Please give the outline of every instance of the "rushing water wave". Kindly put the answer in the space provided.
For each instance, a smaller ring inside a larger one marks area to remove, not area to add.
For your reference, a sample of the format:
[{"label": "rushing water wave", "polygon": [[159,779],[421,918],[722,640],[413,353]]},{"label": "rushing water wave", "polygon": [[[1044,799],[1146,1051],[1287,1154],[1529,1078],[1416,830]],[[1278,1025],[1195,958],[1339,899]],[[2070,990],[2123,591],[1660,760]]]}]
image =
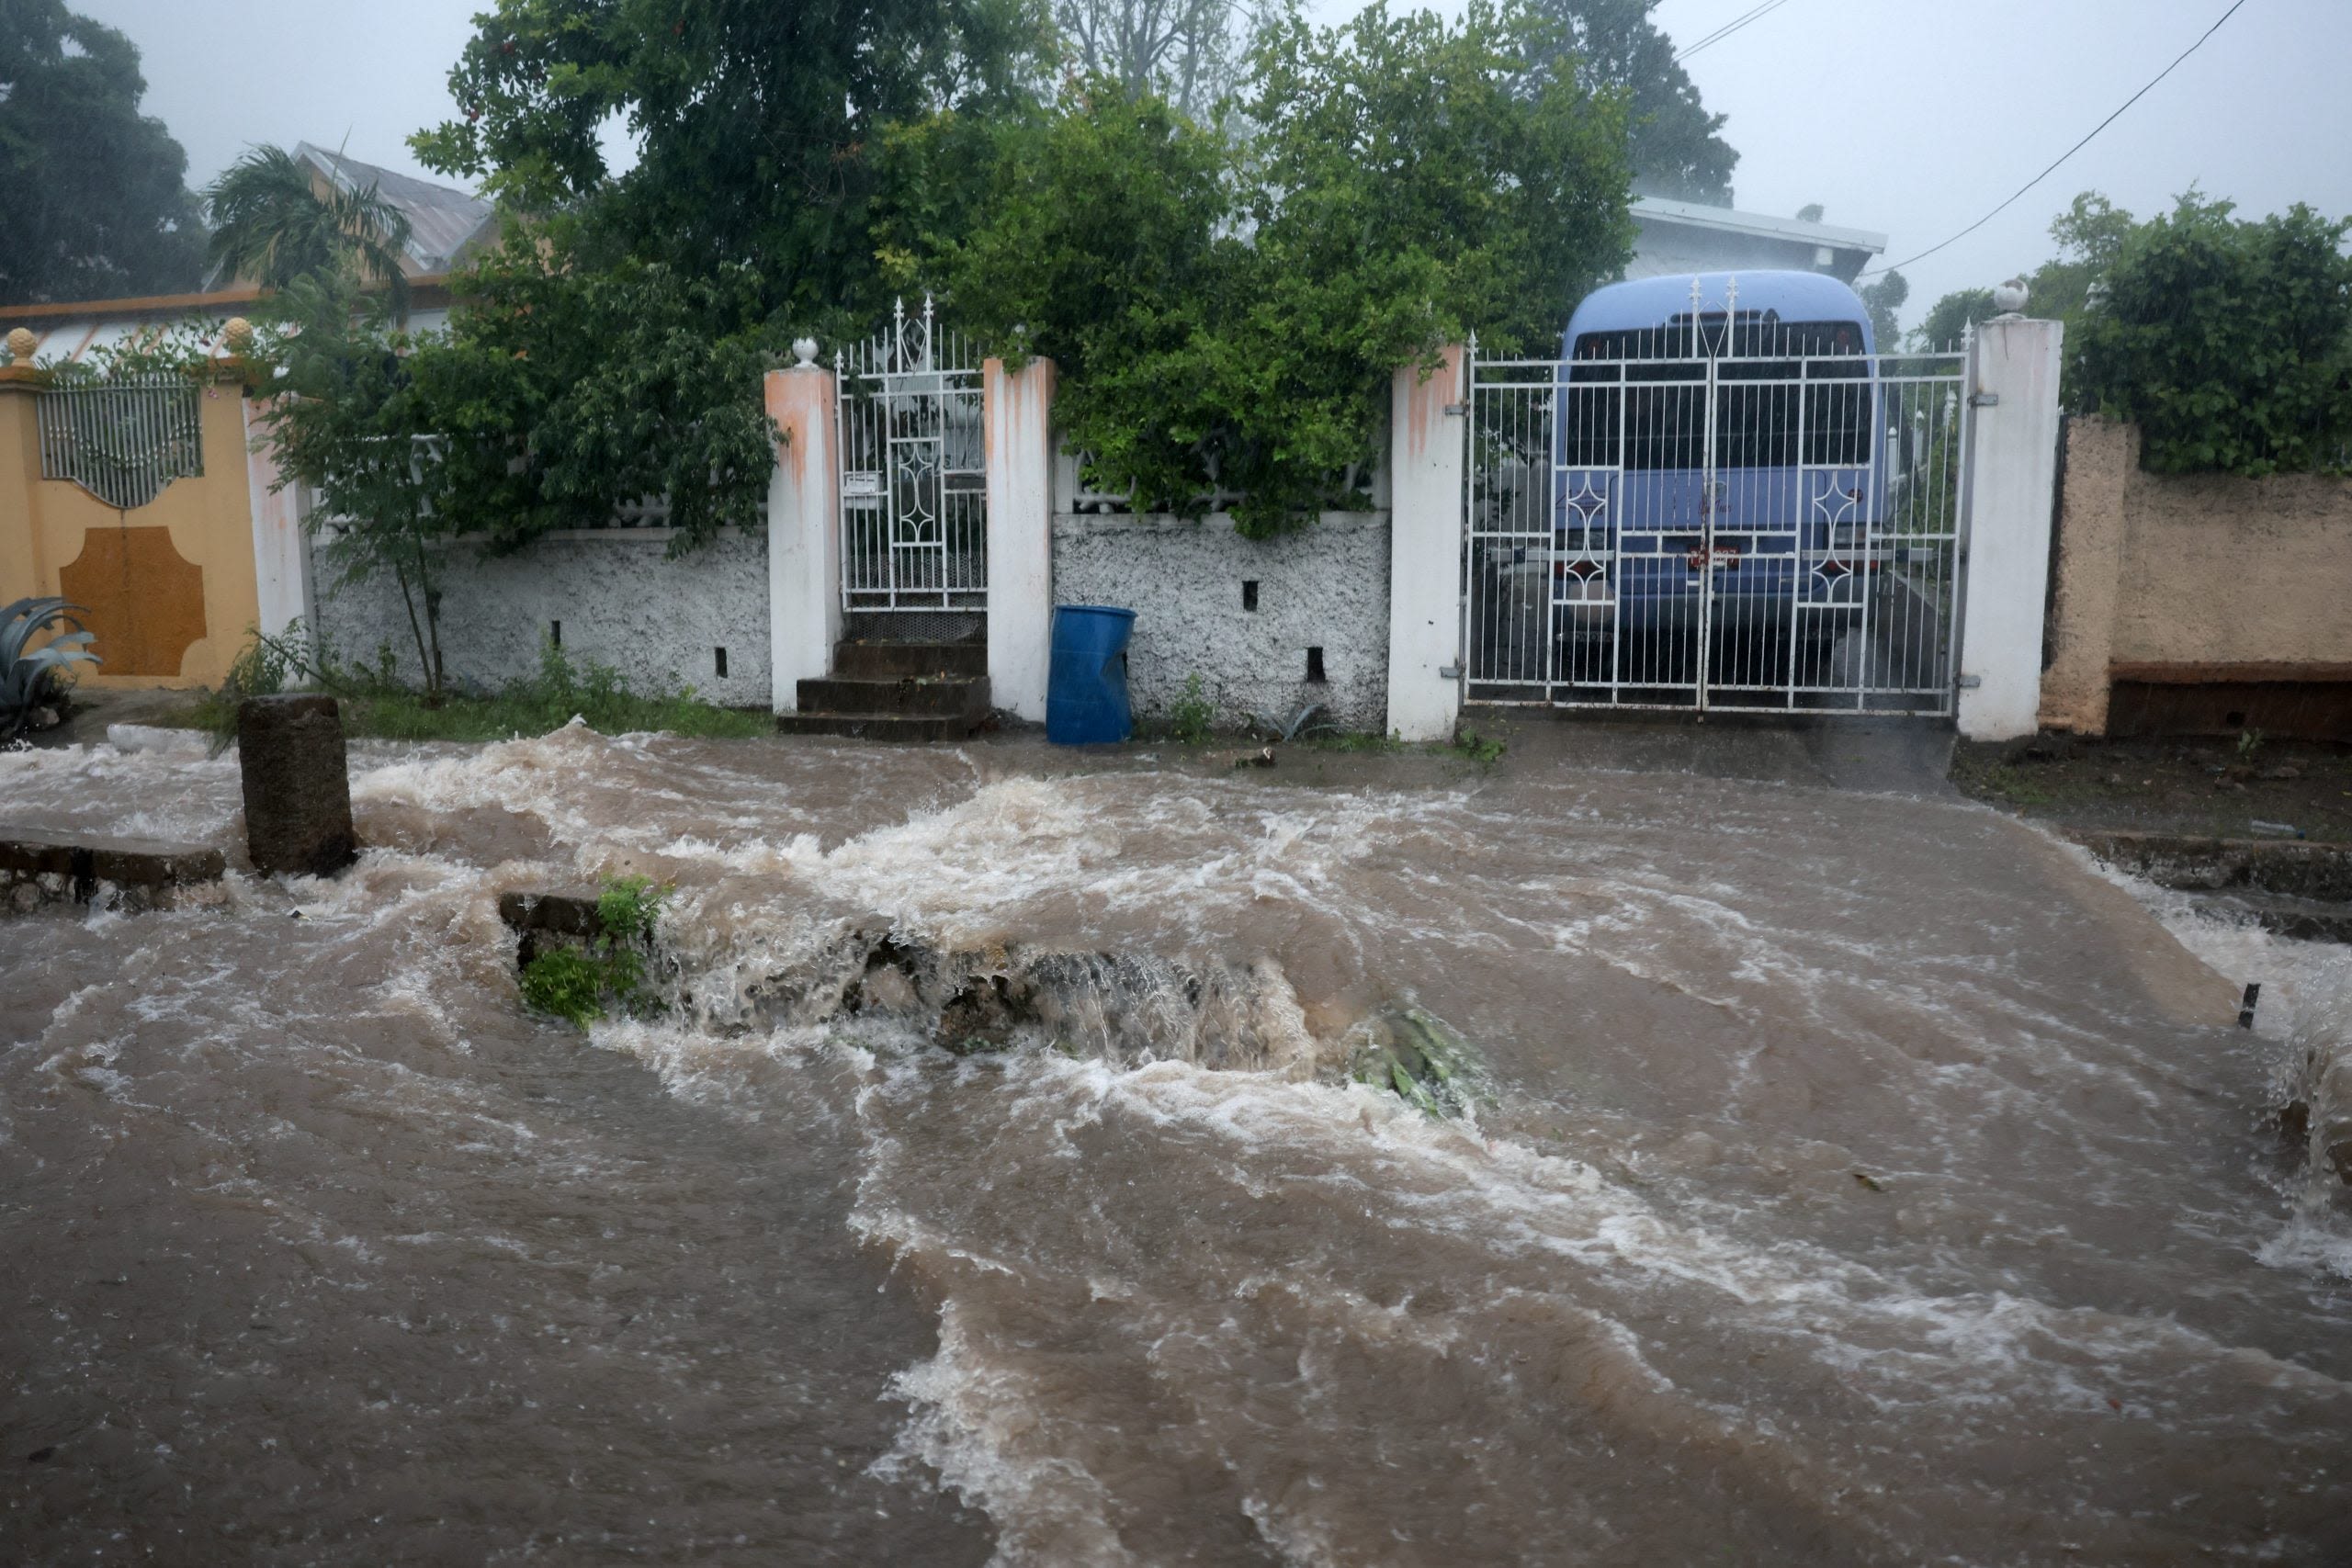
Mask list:
[{"label": "rushing water wave", "polygon": [[[0,1213],[25,1300],[4,1329],[0,1530],[25,1561],[777,1560],[1170,1563],[2336,1561],[2352,1549],[2352,1234],[2340,1183],[2278,1123],[2299,1087],[2312,1118],[2335,1114],[2352,980],[2339,954],[2214,924],[1995,814],[1956,802],[1680,775],[1516,767],[1434,787],[1312,789],[1123,763],[1073,773],[1022,745],[921,750],[605,739],[578,728],[487,748],[355,748],[354,796],[368,855],[336,883],[234,883],[227,909],[0,924]],[[661,924],[672,1008],[576,1033],[520,1013],[496,894],[630,873],[674,885]],[[235,762],[151,733],[108,747],[0,758],[19,820],[237,843]],[[1444,1021],[1477,1051],[1481,1093],[1460,1118],[1431,1118],[1344,1072],[1371,1021],[1408,1008]],[[2258,1029],[2230,1028],[2235,981],[2266,979]]]}]

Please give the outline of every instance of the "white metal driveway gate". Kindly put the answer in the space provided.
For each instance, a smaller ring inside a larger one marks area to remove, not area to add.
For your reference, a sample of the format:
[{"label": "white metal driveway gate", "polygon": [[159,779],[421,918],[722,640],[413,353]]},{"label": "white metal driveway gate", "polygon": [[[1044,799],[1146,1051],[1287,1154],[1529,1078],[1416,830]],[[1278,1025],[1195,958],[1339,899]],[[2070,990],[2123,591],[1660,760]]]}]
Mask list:
[{"label": "white metal driveway gate", "polygon": [[963,338],[938,329],[929,299],[919,316],[910,317],[899,303],[890,329],[836,355],[841,464],[842,593],[845,611],[925,614],[984,610],[987,603],[987,509],[982,378],[979,362]]},{"label": "white metal driveway gate", "polygon": [[1464,697],[1473,702],[1717,710],[1951,714],[1967,410],[1961,354],[1865,355],[1849,323],[1795,323],[1730,310],[1690,314],[1662,329],[1586,335],[1572,360],[1481,361],[1472,348],[1465,503]]}]

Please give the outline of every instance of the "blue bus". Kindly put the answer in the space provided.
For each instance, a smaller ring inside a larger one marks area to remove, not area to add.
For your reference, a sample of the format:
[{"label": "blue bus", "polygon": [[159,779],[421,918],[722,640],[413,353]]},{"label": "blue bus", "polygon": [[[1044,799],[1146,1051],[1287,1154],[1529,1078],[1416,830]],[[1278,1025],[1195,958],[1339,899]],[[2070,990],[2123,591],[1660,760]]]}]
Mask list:
[{"label": "blue bus", "polygon": [[1554,401],[1551,579],[1560,678],[1567,682],[1770,688],[1804,683],[1802,650],[1819,649],[1856,626],[1886,553],[1872,538],[1885,508],[1884,465],[1873,460],[1882,422],[1870,315],[1851,288],[1830,276],[1796,271],[1659,276],[1600,288],[1582,300],[1565,331]]}]

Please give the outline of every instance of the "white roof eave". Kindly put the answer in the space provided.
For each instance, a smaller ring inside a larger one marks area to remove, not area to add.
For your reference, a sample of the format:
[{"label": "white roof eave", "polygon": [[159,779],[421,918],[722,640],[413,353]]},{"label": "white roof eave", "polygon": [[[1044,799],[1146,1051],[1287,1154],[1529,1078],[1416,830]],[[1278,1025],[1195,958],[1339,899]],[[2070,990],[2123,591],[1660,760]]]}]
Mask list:
[{"label": "white roof eave", "polygon": [[1889,239],[1883,233],[1844,228],[1702,204],[1640,197],[1632,202],[1632,215],[1639,220],[1781,240],[1811,246],[1878,254],[1884,252]]}]

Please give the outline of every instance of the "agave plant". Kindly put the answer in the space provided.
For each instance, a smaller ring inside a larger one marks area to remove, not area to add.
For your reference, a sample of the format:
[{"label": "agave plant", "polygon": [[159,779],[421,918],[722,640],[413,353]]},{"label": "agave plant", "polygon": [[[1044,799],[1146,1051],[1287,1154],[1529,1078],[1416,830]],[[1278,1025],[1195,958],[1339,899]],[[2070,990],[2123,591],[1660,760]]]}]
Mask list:
[{"label": "agave plant", "polygon": [[1285,722],[1266,712],[1254,713],[1251,716],[1261,729],[1282,742],[1293,742],[1302,734],[1334,729],[1334,726],[1329,723],[1310,723],[1317,714],[1323,712],[1323,704],[1308,704],[1294,713]]},{"label": "agave plant", "polygon": [[[14,740],[29,723],[32,714],[61,682],[61,672],[77,664],[95,665],[102,661],[86,649],[94,637],[72,614],[87,608],[56,597],[28,597],[0,609],[0,740]],[[34,637],[62,623],[72,626],[38,649],[27,648]]]}]

